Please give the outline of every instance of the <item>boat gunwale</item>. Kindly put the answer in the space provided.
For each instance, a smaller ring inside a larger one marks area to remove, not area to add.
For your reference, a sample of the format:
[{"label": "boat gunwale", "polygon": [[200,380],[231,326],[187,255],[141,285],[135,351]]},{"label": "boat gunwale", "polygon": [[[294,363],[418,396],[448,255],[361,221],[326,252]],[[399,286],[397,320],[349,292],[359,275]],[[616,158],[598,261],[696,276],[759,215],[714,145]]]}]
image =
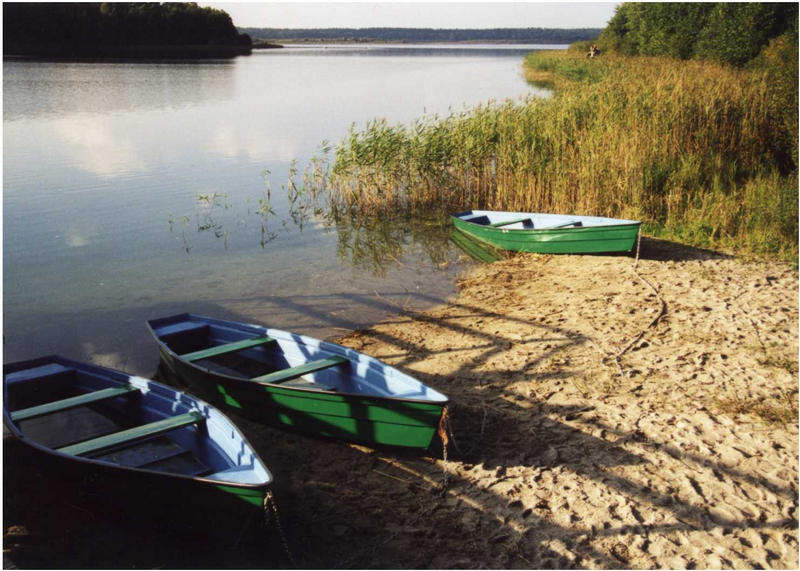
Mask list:
[{"label": "boat gunwale", "polygon": [[156,321],[177,319],[181,317],[194,318],[225,326],[235,326],[259,334],[267,334],[268,329],[274,333],[284,334],[288,337],[287,341],[292,341],[299,345],[292,337],[297,336],[303,338],[307,336],[257,325],[223,320],[189,313],[185,313],[147,321],[147,326],[161,349],[167,352],[170,357],[205,374],[211,375],[246,386],[258,386],[273,392],[284,392],[290,394],[296,392],[306,393],[310,396],[319,395],[339,396],[360,399],[386,401],[393,403],[400,403],[404,402],[444,407],[448,405],[451,400],[446,395],[405,373],[375,358],[355,350],[331,342],[308,337],[319,343],[320,349],[327,350],[327,346],[343,351],[332,354],[342,356],[352,363],[353,361],[347,354],[348,350],[354,352],[368,361],[390,369],[402,375],[409,377],[421,385],[434,391],[442,396],[444,400],[429,400],[406,397],[388,396],[310,388],[295,386],[285,386],[254,382],[250,379],[232,376],[224,373],[212,371],[193,362],[185,360],[162,341],[151,324],[151,321]]},{"label": "boat gunwale", "polygon": [[[217,486],[227,486],[239,489],[253,490],[266,489],[274,484],[274,476],[242,432],[220,409],[195,396],[151,379],[144,379],[173,391],[177,395],[184,395],[201,405],[214,410],[233,427],[243,442],[263,466],[267,476],[264,482],[249,483],[215,479],[204,476],[193,476],[138,467],[130,467],[89,457],[67,454],[41,444],[25,436],[11,418],[11,412],[6,405],[7,400],[6,369],[9,366],[19,370],[24,370],[40,364],[56,363],[87,371],[91,371],[104,373],[109,372],[131,377],[135,376],[115,369],[73,360],[53,354],[38,358],[10,363],[3,366],[3,422],[17,440],[43,453],[63,459],[79,462],[90,466],[126,472],[135,472],[154,476],[201,482]],[[208,421],[209,417],[202,408],[198,407],[197,413],[203,414],[203,420]]]}]

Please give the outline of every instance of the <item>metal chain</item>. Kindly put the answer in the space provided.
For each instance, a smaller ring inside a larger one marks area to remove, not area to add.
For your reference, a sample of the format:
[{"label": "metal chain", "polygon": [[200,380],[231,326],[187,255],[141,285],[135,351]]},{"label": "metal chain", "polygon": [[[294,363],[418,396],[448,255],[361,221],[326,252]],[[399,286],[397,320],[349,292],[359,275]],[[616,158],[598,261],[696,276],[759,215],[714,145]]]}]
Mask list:
[{"label": "metal chain", "polygon": [[460,455],[461,451],[456,440],[454,432],[452,428],[451,420],[451,416],[448,409],[448,413],[446,416],[445,421],[445,425],[446,433],[453,445],[455,449]]},{"label": "metal chain", "polygon": [[292,567],[297,568],[296,564],[289,548],[280,520],[275,500],[271,490],[266,493],[263,504],[264,512],[265,524],[269,525],[269,520],[270,508],[275,521],[279,536],[281,540],[287,557]]},{"label": "metal chain", "polygon": [[447,453],[447,445],[445,442],[443,445],[443,471],[442,488],[443,494],[447,490],[448,486],[448,475],[447,464],[448,460]]},{"label": "metal chain", "polygon": [[612,358],[618,369],[621,376],[625,376],[619,359],[634,346],[634,345],[641,340],[649,329],[657,325],[663,317],[667,314],[668,310],[667,304],[660,294],[657,288],[654,286],[638,272],[638,266],[640,253],[641,233],[641,228],[638,233],[635,261],[632,270],[633,274],[653,292],[661,304],[661,309],[657,316],[642,330],[622,349],[612,356]]},{"label": "metal chain", "polygon": [[637,233],[637,244],[636,251],[635,260],[633,268],[635,273],[638,267],[640,251],[640,245],[642,233],[641,232],[641,227],[640,227]]},{"label": "metal chain", "polygon": [[448,433],[448,420],[449,420],[447,407],[445,406],[442,411],[442,415],[441,415],[438,429],[438,433],[442,443],[443,455],[443,462],[442,466],[443,470],[443,475],[441,489],[442,495],[446,492],[448,485],[448,476],[447,463],[448,461],[447,446],[449,442]]},{"label": "metal chain", "polygon": [[644,284],[652,291],[661,304],[661,309],[657,316],[643,329],[636,335],[620,350],[612,354],[601,348],[592,342],[591,344],[603,355],[601,362],[605,367],[607,361],[612,361],[616,367],[621,377],[626,376],[620,360],[622,356],[626,353],[638,342],[642,339],[649,329],[655,327],[668,312],[668,306],[656,287],[654,286],[638,272],[638,265],[640,257],[640,249],[642,233],[640,228],[637,237],[636,252],[633,266],[631,268],[632,273]]}]

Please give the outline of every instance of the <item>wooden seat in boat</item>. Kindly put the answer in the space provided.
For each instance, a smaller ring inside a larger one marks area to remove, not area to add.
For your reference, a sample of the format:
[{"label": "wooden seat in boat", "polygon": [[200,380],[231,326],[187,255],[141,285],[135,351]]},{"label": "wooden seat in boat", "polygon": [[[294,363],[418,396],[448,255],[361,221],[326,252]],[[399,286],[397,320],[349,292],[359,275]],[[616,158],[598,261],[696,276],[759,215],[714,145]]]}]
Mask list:
[{"label": "wooden seat in boat", "polygon": [[185,426],[205,421],[205,417],[196,412],[190,412],[132,428],[59,448],[58,452],[77,456],[89,454],[123,444],[140,440],[144,438],[161,434]]},{"label": "wooden seat in boat", "polygon": [[533,224],[530,217],[521,218],[489,224],[489,226],[496,228],[514,224],[519,223],[523,223],[524,226],[526,222],[533,228]]},{"label": "wooden seat in boat", "polygon": [[208,348],[181,355],[181,358],[190,362],[238,351],[257,346],[275,342],[274,339],[267,337],[259,337],[255,338],[247,339]]},{"label": "wooden seat in boat", "polygon": [[10,415],[13,420],[18,421],[28,419],[85,405],[109,399],[128,394],[138,389],[128,384],[127,386],[104,389],[32,407],[11,412]]},{"label": "wooden seat in boat", "polygon": [[328,358],[309,362],[302,365],[281,370],[271,373],[253,378],[252,380],[261,383],[280,383],[294,379],[303,375],[339,365],[350,361],[346,358],[338,356]]}]

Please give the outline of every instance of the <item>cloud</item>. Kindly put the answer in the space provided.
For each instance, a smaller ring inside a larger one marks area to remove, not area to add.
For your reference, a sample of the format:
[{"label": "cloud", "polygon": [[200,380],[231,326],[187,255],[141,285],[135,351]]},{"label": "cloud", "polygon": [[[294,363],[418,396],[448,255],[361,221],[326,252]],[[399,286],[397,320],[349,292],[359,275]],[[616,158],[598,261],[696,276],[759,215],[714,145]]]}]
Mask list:
[{"label": "cloud", "polygon": [[[300,149],[298,141],[294,140],[287,134],[281,137],[283,129],[279,128],[264,131],[263,127],[258,129],[250,128],[242,129],[226,124],[220,124],[213,134],[213,151],[225,157],[246,156],[249,160],[260,161],[274,161],[289,162],[298,156]],[[276,137],[274,133],[279,133]]]},{"label": "cloud", "polygon": [[74,225],[70,225],[65,232],[65,243],[71,247],[82,247],[88,245],[90,242],[89,238],[86,233]]},{"label": "cloud", "polygon": [[48,123],[52,128],[50,135],[59,138],[59,146],[73,165],[105,178],[117,176],[123,173],[146,170],[147,166],[141,155],[140,150],[125,123],[110,121],[108,117],[83,115],[81,114],[62,118]]}]

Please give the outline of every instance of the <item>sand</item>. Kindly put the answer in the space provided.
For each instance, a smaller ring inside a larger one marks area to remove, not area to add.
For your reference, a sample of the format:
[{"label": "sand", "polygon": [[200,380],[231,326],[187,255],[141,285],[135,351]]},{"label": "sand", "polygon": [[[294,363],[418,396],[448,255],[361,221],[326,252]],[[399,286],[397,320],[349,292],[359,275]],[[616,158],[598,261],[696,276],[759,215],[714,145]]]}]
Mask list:
[{"label": "sand", "polygon": [[[549,256],[526,254],[469,269],[460,279],[458,296],[446,305],[423,313],[398,308],[397,317],[337,341],[398,367],[450,396],[450,441],[445,462],[441,447],[424,455],[382,450],[282,432],[235,418],[275,474],[278,512],[293,561],[300,568],[798,568],[798,272],[778,262],[749,261],[646,239],[635,271],[632,256]],[[274,524],[236,545],[211,545],[171,538],[167,541],[84,514],[51,498],[45,507],[15,505],[4,509],[4,557],[6,566],[161,567],[286,567],[291,564]],[[81,524],[64,540],[63,522],[78,514]],[[4,495],[9,501],[9,462],[6,455]]]}]

